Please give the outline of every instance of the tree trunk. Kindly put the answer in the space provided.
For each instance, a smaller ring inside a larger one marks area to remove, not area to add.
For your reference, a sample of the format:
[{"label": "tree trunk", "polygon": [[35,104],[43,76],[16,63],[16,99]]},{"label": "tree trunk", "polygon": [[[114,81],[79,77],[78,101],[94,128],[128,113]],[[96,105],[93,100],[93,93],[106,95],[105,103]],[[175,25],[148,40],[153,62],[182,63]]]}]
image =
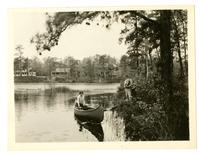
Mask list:
[{"label": "tree trunk", "polygon": [[146,70],[145,68],[146,74],[146,79],[148,79],[149,74],[148,61],[148,54],[146,54],[145,57],[145,66]]},{"label": "tree trunk", "polygon": [[[137,61],[136,59],[137,63],[136,61],[137,65],[137,70],[138,70],[139,64],[139,54],[138,47],[136,47],[136,52],[137,58],[136,56]],[[138,20],[136,15],[135,19],[136,17],[135,29],[136,33],[136,37],[138,37],[137,26],[137,20]],[[138,76],[140,73],[140,72],[141,71],[137,71]]]},{"label": "tree trunk", "polygon": [[[187,75],[188,74],[188,70],[187,57],[186,50],[187,52],[186,41],[185,34],[183,38],[184,48],[183,47],[184,51],[184,57],[185,61],[184,59],[185,63],[185,74]],[[185,26],[183,22],[183,31],[185,28]]]},{"label": "tree trunk", "polygon": [[180,35],[178,31],[178,28],[175,18],[174,19],[175,33],[175,39],[177,46],[177,50],[179,59],[180,69],[180,75],[182,78],[184,74],[183,69],[182,57],[181,56],[180,41],[179,42],[180,38]]},{"label": "tree trunk", "polygon": [[170,132],[173,136],[175,135],[176,123],[177,122],[176,115],[176,109],[174,109],[173,101],[172,99],[173,95],[172,76],[172,70],[173,72],[172,64],[173,64],[171,48],[170,36],[171,22],[171,11],[167,10],[163,10],[161,11],[160,12],[160,58],[161,72],[161,76],[163,83],[163,87],[165,87],[164,91],[165,99],[164,106],[166,113],[168,117],[168,125]]},{"label": "tree trunk", "polygon": [[179,37],[177,37],[177,46],[178,50],[177,48],[178,52],[179,59],[180,69],[180,75],[182,78],[184,73],[183,72],[183,67],[181,53],[180,46]]},{"label": "tree trunk", "polygon": [[27,76],[29,76],[29,59],[27,57],[27,68],[26,66],[27,70]]},{"label": "tree trunk", "polygon": [[22,59],[21,54],[19,58],[20,58],[19,61],[20,59],[19,64],[20,76],[21,78],[22,76]]},{"label": "tree trunk", "polygon": [[188,69],[187,56],[186,52],[187,50],[186,51],[185,38],[184,41],[184,57],[185,61],[184,59],[185,65],[185,74],[188,75]]},{"label": "tree trunk", "polygon": [[161,65],[161,75],[162,79],[166,82],[167,86],[171,87],[172,69],[172,62],[173,64],[172,57],[171,49],[170,36],[171,23],[170,19],[171,15],[171,11],[162,10],[161,12],[160,25],[160,47]]},{"label": "tree trunk", "polygon": [[151,50],[149,50],[149,56],[150,60],[150,64],[153,68],[153,62],[151,52]]}]

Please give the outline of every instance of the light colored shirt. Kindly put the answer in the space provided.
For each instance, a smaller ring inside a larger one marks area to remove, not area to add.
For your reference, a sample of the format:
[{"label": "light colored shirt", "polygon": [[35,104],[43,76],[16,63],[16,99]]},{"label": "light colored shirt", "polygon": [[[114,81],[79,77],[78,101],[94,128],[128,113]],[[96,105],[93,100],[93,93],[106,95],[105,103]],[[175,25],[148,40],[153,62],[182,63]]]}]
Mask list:
[{"label": "light colored shirt", "polygon": [[85,99],[84,95],[80,95],[80,93],[77,98],[77,102],[80,107],[80,103],[81,104],[85,105]]}]

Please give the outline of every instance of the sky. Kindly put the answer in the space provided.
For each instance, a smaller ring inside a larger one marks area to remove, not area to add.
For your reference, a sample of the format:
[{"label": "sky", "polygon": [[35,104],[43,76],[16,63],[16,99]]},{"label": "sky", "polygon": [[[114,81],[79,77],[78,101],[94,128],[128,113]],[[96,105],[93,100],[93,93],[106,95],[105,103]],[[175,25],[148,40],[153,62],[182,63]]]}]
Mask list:
[{"label": "sky", "polygon": [[18,44],[23,45],[24,49],[24,56],[30,58],[34,56],[38,56],[38,57],[43,58],[49,56],[63,58],[67,56],[71,56],[75,58],[80,60],[85,57],[92,56],[96,54],[107,54],[118,59],[127,52],[127,47],[123,44],[120,45],[118,40],[120,36],[120,30],[124,27],[118,23],[114,23],[109,30],[102,26],[102,22],[98,27],[96,23],[93,23],[89,26],[84,23],[72,27],[63,32],[60,38],[58,46],[54,47],[50,52],[46,51],[40,57],[35,49],[34,45],[30,43],[30,39],[38,32],[40,33],[45,32],[45,26],[46,28],[45,21],[46,17],[45,17],[44,13],[38,12],[16,12],[11,15],[11,33],[13,41],[12,42],[12,48],[16,53],[15,48]]}]

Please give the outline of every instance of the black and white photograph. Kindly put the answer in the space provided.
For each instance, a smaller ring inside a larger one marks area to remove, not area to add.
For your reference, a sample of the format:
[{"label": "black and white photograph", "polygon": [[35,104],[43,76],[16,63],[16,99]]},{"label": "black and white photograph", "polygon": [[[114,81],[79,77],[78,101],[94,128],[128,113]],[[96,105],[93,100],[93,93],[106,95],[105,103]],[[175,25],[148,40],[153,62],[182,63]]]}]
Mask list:
[{"label": "black and white photograph", "polygon": [[194,17],[190,17],[195,9],[190,6],[186,7],[158,8],[123,8],[110,9],[106,8],[100,9],[91,8],[59,9],[9,9],[9,52],[11,56],[13,95],[13,102],[11,102],[13,120],[11,128],[13,135],[12,139],[13,143],[20,144],[79,142],[88,142],[88,146],[95,142],[101,143],[108,142],[131,142],[189,142],[194,140],[195,125],[192,125],[194,118],[195,107],[192,99],[190,81],[194,66],[190,65],[194,51],[193,43],[189,40],[194,37],[190,32],[195,30],[190,23]]}]

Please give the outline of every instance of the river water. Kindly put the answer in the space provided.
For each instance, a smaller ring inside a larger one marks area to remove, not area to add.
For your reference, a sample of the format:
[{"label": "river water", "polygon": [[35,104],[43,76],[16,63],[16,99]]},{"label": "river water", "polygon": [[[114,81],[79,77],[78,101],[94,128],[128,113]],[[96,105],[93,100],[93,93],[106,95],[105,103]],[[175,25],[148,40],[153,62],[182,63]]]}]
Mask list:
[{"label": "river water", "polygon": [[[79,142],[86,141],[84,142],[93,141],[125,141],[124,124],[122,119],[118,117],[116,113],[108,110],[104,112],[104,120],[99,124],[81,124],[74,116],[74,111],[73,109],[74,103],[70,102],[71,98],[78,94],[73,90],[83,90],[86,95],[91,95],[98,94],[100,97],[96,100],[104,100],[98,102],[106,102],[110,103],[109,98],[105,98],[105,94],[107,93],[111,94],[116,92],[119,85],[118,83],[110,84],[99,84],[69,83],[57,83],[53,84],[53,88],[60,87],[64,87],[68,88],[73,91],[62,92],[62,91],[51,93],[44,93],[46,89],[52,88],[52,85],[41,83],[33,84],[35,83],[16,83],[15,86],[15,120],[16,142]],[[109,108],[110,104],[105,103],[106,107],[104,108]],[[102,99],[101,93],[103,97]]]}]

